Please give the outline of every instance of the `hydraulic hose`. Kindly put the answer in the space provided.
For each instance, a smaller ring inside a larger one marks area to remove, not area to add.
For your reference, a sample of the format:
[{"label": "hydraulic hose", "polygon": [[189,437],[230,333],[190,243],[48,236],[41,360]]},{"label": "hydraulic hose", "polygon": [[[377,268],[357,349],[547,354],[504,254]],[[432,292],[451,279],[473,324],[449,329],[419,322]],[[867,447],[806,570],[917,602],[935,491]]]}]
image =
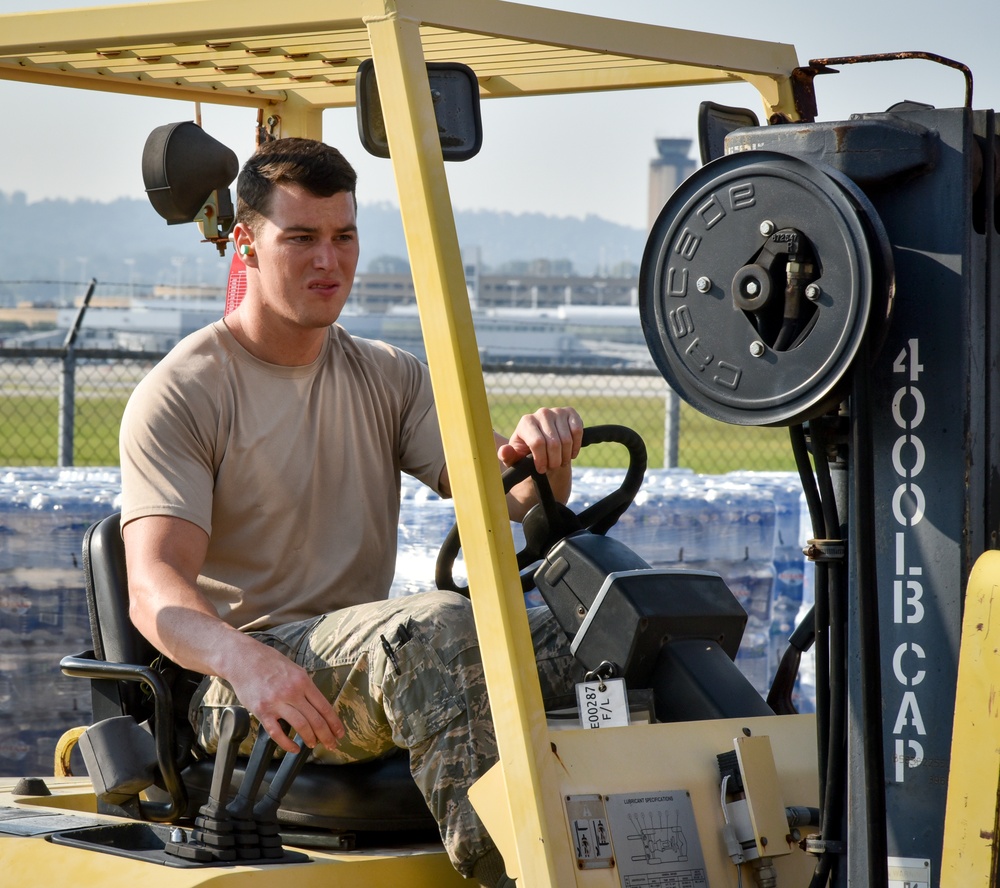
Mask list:
[{"label": "hydraulic hose", "polygon": [[[821,799],[821,826],[824,841],[828,843],[839,839],[846,787],[846,672],[847,654],[846,573],[842,562],[832,561],[826,563],[827,587],[828,644],[827,674],[829,687],[825,791]],[[825,539],[840,539],[842,531],[824,440],[826,428],[821,424],[813,436],[817,483],[819,487],[825,534]],[[835,852],[828,850],[824,853],[831,857]],[[817,686],[819,686],[819,671],[817,666]]]},{"label": "hydraulic hose", "polygon": [[855,562],[857,601],[857,628],[860,667],[861,721],[860,743],[862,752],[866,810],[867,871],[864,883],[872,888],[887,888],[888,878],[885,864],[887,849],[881,694],[882,690],[878,592],[876,574],[874,464],[871,423],[871,403],[868,336],[865,335],[855,364],[861,371],[854,374],[852,396],[852,451],[854,456],[853,499]]},{"label": "hydraulic hose", "polygon": [[[840,563],[820,559],[816,562],[814,614],[815,630],[817,746],[822,839],[826,846],[820,854],[809,888],[824,888],[835,869],[843,843],[839,841],[846,788],[844,781],[846,763],[846,655],[845,573]],[[810,429],[815,474],[810,472],[803,477],[802,466],[809,466],[804,454],[804,435],[793,434],[792,439],[816,540],[840,540],[842,532],[828,458],[827,423],[822,419],[811,422]]]},{"label": "hydraulic hose", "polygon": [[808,445],[806,439],[804,427],[800,424],[789,427],[790,438],[793,455],[806,502],[814,535],[819,535],[823,527],[822,507],[814,473],[811,466]]},{"label": "hydraulic hose", "polygon": [[[792,697],[795,683],[799,670],[802,654],[810,649],[816,638],[814,604],[789,636],[787,646],[779,663],[768,694],[767,703],[778,714],[793,714],[797,712]],[[814,537],[820,536],[818,529],[822,524],[822,508],[814,475],[812,471],[804,429],[800,424],[789,427],[791,447],[810,516]]]}]

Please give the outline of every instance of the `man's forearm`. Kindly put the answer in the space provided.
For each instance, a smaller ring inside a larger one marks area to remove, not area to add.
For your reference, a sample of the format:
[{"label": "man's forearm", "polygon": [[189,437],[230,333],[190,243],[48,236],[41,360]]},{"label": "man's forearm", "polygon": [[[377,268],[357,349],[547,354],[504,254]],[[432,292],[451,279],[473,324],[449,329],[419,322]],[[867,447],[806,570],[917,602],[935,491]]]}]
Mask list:
[{"label": "man's forearm", "polygon": [[[507,495],[508,511],[512,520],[520,522],[531,508],[539,502],[537,491],[533,480],[529,478],[514,487]],[[572,487],[572,470],[570,466],[563,466],[551,469],[544,474],[552,490],[554,498],[561,503],[567,503]]]},{"label": "man's forearm", "polygon": [[224,622],[197,590],[185,589],[171,592],[167,581],[154,590],[143,584],[133,584],[130,590],[130,615],[135,626],[153,646],[183,668],[209,675],[224,677],[228,665],[239,658],[247,643],[256,644],[254,640]]}]

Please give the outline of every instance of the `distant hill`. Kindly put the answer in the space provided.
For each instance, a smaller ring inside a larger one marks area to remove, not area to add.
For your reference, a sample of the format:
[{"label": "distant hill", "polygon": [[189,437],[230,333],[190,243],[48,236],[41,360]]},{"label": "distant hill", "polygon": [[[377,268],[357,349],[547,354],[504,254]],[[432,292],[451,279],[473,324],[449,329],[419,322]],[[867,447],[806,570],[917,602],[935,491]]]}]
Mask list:
[{"label": "distant hill", "polygon": [[[200,241],[196,225],[168,226],[143,199],[120,199],[106,203],[88,200],[46,200],[29,203],[22,192],[0,193],[0,293],[5,289],[4,282],[31,280],[85,281],[95,276],[101,284],[132,280],[138,284],[169,283],[224,284],[229,262],[220,260],[216,251]],[[482,264],[496,270],[508,262],[538,259],[570,260],[578,273],[587,275],[628,262],[639,264],[646,232],[590,216],[584,219],[537,214],[514,214],[481,210],[455,214],[462,249],[478,247]],[[362,204],[359,208],[359,224],[362,234],[362,272],[367,263],[380,256],[407,256],[398,208],[388,203]]]},{"label": "distant hill", "polygon": [[[628,262],[639,265],[647,233],[641,229],[628,227],[591,215],[583,219],[532,213],[519,214],[481,210],[456,212],[456,224],[463,249],[478,248],[482,264],[494,269],[513,261],[539,259],[558,260],[569,259],[579,274],[592,275],[605,268]],[[360,205],[359,218],[364,253],[370,259],[380,254],[406,256],[399,209],[387,203]]]}]

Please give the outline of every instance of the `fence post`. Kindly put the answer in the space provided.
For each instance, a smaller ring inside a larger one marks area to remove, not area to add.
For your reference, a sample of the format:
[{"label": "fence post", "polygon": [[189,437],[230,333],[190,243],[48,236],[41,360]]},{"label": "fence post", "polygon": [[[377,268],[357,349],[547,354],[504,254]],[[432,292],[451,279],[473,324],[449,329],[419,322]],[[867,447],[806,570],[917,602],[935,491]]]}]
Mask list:
[{"label": "fence post", "polygon": [[75,361],[75,352],[72,346],[63,350],[59,404],[59,437],[57,465],[61,467],[73,466],[74,448],[74,419]]},{"label": "fence post", "polygon": [[679,460],[680,410],[680,400],[676,392],[667,383],[665,401],[664,442],[664,468],[676,468]]},{"label": "fence post", "polygon": [[67,334],[62,347],[63,352],[59,409],[59,445],[57,462],[60,467],[68,467],[74,465],[75,386],[75,355],[74,344],[97,283],[96,278],[92,278],[73,323]]}]

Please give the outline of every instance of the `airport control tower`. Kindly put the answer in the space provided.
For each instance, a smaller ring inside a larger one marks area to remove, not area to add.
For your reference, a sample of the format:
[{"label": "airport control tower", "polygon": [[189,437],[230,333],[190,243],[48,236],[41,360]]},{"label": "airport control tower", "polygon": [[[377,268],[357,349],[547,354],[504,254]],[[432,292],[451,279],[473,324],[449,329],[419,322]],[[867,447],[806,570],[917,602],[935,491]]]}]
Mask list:
[{"label": "airport control tower", "polygon": [[690,175],[698,165],[697,161],[688,156],[692,145],[692,139],[670,138],[657,138],[656,142],[658,157],[650,162],[648,197],[649,201],[647,224],[651,227],[667,199],[680,183]]}]

